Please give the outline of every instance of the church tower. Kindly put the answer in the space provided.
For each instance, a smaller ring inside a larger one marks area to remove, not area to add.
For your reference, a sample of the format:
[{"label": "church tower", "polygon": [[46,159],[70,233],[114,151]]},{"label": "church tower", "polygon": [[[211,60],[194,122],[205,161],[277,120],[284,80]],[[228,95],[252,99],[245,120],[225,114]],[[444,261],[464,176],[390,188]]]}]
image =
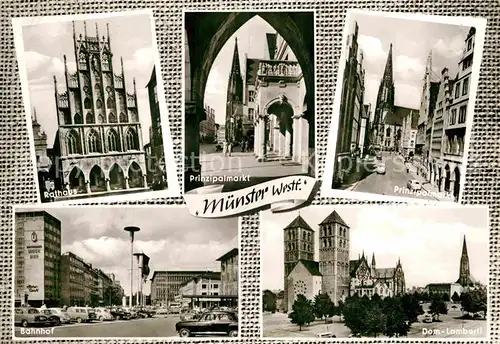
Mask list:
[{"label": "church tower", "polygon": [[372,256],[371,267],[371,275],[374,276],[376,275],[376,265],[375,256],[373,252]]},{"label": "church tower", "polygon": [[36,157],[38,162],[42,156],[47,156],[47,136],[38,122],[37,119],[36,109],[33,107],[32,120],[32,126],[34,141]]},{"label": "church tower", "polygon": [[227,91],[226,116],[226,139],[236,142],[240,142],[242,137],[243,107],[243,79],[241,71],[239,55],[237,38],[235,38],[235,42],[232,61],[231,71],[229,77]]},{"label": "church tower", "polygon": [[470,275],[470,267],[465,235],[464,235],[462,251],[460,262],[459,278],[456,283],[458,283],[464,287],[467,287],[472,285],[472,283]]},{"label": "church tower", "polygon": [[323,277],[322,282],[322,292],[327,293],[332,301],[336,303],[341,299],[343,299],[349,295],[349,249],[350,245],[349,236],[349,226],[343,220],[336,211],[334,211],[319,224],[319,243],[320,247],[319,252],[319,263],[320,271]]},{"label": "church tower", "polygon": [[392,42],[390,45],[384,72],[378,91],[376,105],[374,115],[374,127],[377,132],[377,143],[383,146],[384,128],[384,124],[385,118],[388,112],[393,110],[395,98],[395,90],[393,76],[392,46]]},{"label": "church tower", "polygon": [[313,261],[315,249],[314,246],[314,231],[299,214],[289,225],[284,228],[284,300],[283,305],[288,305],[288,291],[287,278],[299,260],[304,260]]}]

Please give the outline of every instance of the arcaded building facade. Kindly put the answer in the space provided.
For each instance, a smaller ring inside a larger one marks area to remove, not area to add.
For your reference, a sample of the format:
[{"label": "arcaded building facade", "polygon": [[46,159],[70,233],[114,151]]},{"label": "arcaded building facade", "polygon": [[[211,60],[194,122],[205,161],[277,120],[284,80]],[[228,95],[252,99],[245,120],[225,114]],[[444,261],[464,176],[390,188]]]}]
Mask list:
[{"label": "arcaded building facade", "polygon": [[112,47],[109,26],[106,26],[107,36],[100,36],[98,26],[95,27],[95,35],[89,35],[84,21],[83,34],[77,35],[74,22],[73,27],[74,56],[76,63],[76,72],[68,71],[68,60],[64,55],[64,92],[60,93],[58,84],[59,80],[54,75],[54,83],[58,128],[54,144],[54,156],[58,172],[56,176],[55,189],[61,191],[65,190],[70,195],[109,193],[118,191],[143,189],[147,187],[145,157],[138,111],[135,78],[131,91],[127,88],[122,58],[121,69],[118,73],[114,72]]}]

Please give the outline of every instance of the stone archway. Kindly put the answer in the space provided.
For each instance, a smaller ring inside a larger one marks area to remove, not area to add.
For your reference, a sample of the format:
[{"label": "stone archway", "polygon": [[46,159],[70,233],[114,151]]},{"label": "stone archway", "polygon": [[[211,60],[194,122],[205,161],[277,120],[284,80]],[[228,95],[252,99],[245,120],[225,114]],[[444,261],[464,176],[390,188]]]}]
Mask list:
[{"label": "stone archway", "polygon": [[77,192],[77,194],[79,194],[86,193],[85,180],[85,176],[82,170],[76,166],[74,166],[69,175],[69,181],[68,179],[70,189]]},{"label": "stone archway", "polygon": [[90,171],[89,176],[89,180],[90,188],[91,192],[99,192],[106,191],[106,179],[103,171],[101,167],[97,165],[95,165]]},{"label": "stone archway", "polygon": [[128,169],[128,184],[130,188],[140,188],[144,187],[144,182],[143,173],[141,168],[138,163],[134,161],[130,165]]},{"label": "stone archway", "polygon": [[269,145],[272,148],[269,153],[271,153],[281,158],[286,159],[292,158],[293,154],[293,141],[294,137],[293,122],[294,110],[288,101],[278,100],[273,102],[267,107],[266,111],[268,115],[269,129],[268,135]]},{"label": "stone archway", "polygon": [[113,164],[109,171],[109,184],[110,190],[114,190],[125,189],[126,185],[124,173],[122,168],[116,163],[114,164]]},{"label": "stone archway", "polygon": [[[314,137],[314,102],[315,80],[314,71],[315,67],[314,56],[314,15],[310,12],[264,12],[260,13],[250,12],[241,12],[185,13],[185,48],[186,55],[184,63],[187,68],[185,72],[185,102],[185,192],[204,184],[196,181],[201,169],[199,158],[199,122],[206,119],[204,108],[204,96],[207,79],[211,68],[218,54],[227,41],[239,28],[256,15],[258,15],[267,22],[282,36],[296,56],[302,71],[307,92],[307,102],[309,127],[306,137]],[[256,130],[254,136],[258,135]],[[314,143],[314,139],[309,141]]]}]

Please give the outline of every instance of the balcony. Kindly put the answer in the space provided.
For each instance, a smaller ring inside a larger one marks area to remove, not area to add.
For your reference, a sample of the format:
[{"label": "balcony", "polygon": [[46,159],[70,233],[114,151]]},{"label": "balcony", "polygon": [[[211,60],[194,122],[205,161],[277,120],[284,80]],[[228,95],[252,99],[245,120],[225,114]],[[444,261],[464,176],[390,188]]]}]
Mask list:
[{"label": "balcony", "polygon": [[257,73],[258,77],[266,77],[281,78],[285,79],[289,78],[291,79],[295,79],[299,78],[302,74],[299,64],[295,61],[288,61],[266,60],[261,60],[258,65],[258,69]]},{"label": "balcony", "polygon": [[115,84],[115,89],[123,89],[124,87],[123,79],[122,76],[119,76],[115,74],[114,76]]},{"label": "balcony", "polygon": [[130,108],[135,108],[136,106],[135,99],[134,95],[128,94],[127,92],[127,107]]},{"label": "balcony", "polygon": [[60,108],[67,108],[69,107],[68,94],[69,93],[65,92],[61,94],[58,94],[57,97],[57,106]]}]

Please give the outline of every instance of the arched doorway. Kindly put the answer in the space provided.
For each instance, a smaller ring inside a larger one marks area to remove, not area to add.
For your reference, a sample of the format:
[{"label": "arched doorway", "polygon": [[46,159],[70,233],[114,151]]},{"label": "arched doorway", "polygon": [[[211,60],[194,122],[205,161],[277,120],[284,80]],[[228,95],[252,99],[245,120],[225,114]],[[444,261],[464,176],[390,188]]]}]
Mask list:
[{"label": "arched doorway", "polygon": [[82,170],[75,166],[71,171],[69,177],[69,181],[68,179],[70,189],[77,192],[78,194],[85,193],[86,193],[85,184],[85,178],[84,174]]},{"label": "arched doorway", "polygon": [[268,133],[272,140],[273,153],[282,158],[291,158],[293,154],[293,141],[294,137],[293,124],[293,109],[289,103],[285,101],[275,101],[268,107],[267,112],[269,116],[270,127]]},{"label": "arched doorway", "polygon": [[454,188],[453,193],[454,197],[458,200],[459,197],[461,180],[460,181],[461,176],[459,167],[457,165],[454,170]]},{"label": "arched doorway", "polygon": [[[302,71],[305,87],[308,93],[307,98],[307,108],[310,115],[308,133],[304,133],[304,137],[314,143],[315,139],[310,138],[315,133],[314,126],[314,77],[314,16],[306,12],[266,12],[258,13],[252,12],[198,13],[193,12],[185,14],[185,64],[186,68],[185,75],[186,80],[185,109],[185,191],[201,186],[199,182],[192,182],[202,169],[199,158],[200,150],[199,141],[200,121],[205,120],[204,107],[205,88],[212,65],[223,46],[239,28],[252,18],[257,15],[273,27],[276,31],[288,44],[290,48],[295,54]],[[254,137],[259,136],[259,132],[255,130]],[[263,114],[255,113],[256,117]],[[258,147],[254,147],[255,152]]]},{"label": "arched doorway", "polygon": [[126,187],[125,178],[124,173],[121,167],[116,163],[113,165],[109,171],[109,181],[110,189],[113,190],[125,189]]},{"label": "arched doorway", "polygon": [[106,191],[106,185],[105,176],[103,171],[101,167],[97,165],[95,165],[91,170],[89,176],[90,188],[92,192],[97,192]]},{"label": "arched doorway", "polygon": [[450,188],[451,177],[450,168],[448,164],[445,167],[445,178],[444,187],[444,191],[449,192],[451,191]]},{"label": "arched doorway", "polygon": [[128,173],[129,187],[132,188],[139,188],[144,187],[144,180],[142,170],[140,166],[135,162],[131,162],[133,163],[129,166]]}]

